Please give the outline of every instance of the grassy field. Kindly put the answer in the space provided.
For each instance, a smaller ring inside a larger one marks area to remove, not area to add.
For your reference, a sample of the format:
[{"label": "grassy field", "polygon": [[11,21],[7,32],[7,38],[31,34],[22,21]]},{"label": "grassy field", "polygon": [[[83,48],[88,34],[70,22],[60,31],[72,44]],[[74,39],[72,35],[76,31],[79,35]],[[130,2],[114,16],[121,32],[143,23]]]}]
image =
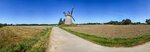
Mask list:
[{"label": "grassy field", "polygon": [[86,39],[92,42],[102,45],[106,46],[119,47],[128,47],[137,45],[142,44],[148,41],[150,41],[150,26],[148,25],[79,25],[81,26],[71,27],[61,27],[64,29],[76,35]]},{"label": "grassy field", "polygon": [[46,47],[45,47],[48,42],[47,43],[49,35],[49,34],[51,30],[51,27],[45,26],[8,26],[0,28],[0,52],[44,52]]}]

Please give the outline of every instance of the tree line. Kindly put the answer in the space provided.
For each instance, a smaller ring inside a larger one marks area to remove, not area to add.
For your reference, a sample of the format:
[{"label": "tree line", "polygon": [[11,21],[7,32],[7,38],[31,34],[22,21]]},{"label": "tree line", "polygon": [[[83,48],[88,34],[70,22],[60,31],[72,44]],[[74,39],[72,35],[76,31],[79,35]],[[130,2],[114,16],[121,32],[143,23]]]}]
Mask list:
[{"label": "tree line", "polygon": [[[111,21],[104,23],[85,23],[80,25],[96,25],[97,24],[98,25],[105,24],[118,25],[140,25],[138,24],[145,25],[150,25],[150,19],[146,19],[145,22],[146,23],[137,22],[133,22],[129,19],[124,19],[121,21]],[[7,26],[54,26],[58,24],[12,24],[3,23],[5,24],[0,23],[0,27]],[[62,17],[59,22],[58,25],[59,23],[59,25],[64,23],[64,20],[62,20]]]},{"label": "tree line", "polygon": [[0,27],[7,26],[54,26],[58,24],[11,24],[3,23],[5,24],[0,23]]},{"label": "tree line", "polygon": [[146,23],[137,22],[133,22],[129,19],[124,19],[121,21],[111,21],[104,23],[85,23],[81,25],[97,25],[95,24],[100,25],[105,24],[108,25],[106,24],[117,25],[150,25],[150,19],[146,19],[145,22]]}]

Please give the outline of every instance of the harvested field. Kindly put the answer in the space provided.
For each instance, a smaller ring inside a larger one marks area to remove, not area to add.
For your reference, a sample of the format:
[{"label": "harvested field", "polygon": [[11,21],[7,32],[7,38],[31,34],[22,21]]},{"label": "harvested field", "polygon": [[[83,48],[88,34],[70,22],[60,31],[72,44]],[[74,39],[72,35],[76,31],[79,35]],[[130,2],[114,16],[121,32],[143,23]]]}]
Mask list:
[{"label": "harvested field", "polygon": [[150,25],[79,25],[81,26],[71,27],[66,27],[64,28],[71,29],[73,31],[75,31],[85,33],[92,35],[95,35],[101,37],[111,37],[111,38],[115,37],[128,38],[126,37],[130,38],[128,37],[133,37],[141,35],[145,35],[146,34],[150,35]]},{"label": "harvested field", "polygon": [[88,40],[94,43],[106,46],[113,47],[130,47],[143,44],[146,42],[150,41],[150,26],[148,25],[80,25],[82,26],[70,27],[60,27],[63,29],[80,37]]},{"label": "harvested field", "polygon": [[[35,50],[39,52],[40,50],[41,52],[45,50],[42,48],[46,48],[43,46],[47,43],[49,32],[50,34],[51,27],[47,26],[7,26],[5,27],[0,28],[0,52],[15,52],[20,51],[18,52],[22,51],[20,52],[24,51],[23,52],[29,51],[28,52],[34,51],[35,47],[37,50]],[[43,40],[44,39],[46,40]],[[40,42],[41,41],[43,42]]]}]

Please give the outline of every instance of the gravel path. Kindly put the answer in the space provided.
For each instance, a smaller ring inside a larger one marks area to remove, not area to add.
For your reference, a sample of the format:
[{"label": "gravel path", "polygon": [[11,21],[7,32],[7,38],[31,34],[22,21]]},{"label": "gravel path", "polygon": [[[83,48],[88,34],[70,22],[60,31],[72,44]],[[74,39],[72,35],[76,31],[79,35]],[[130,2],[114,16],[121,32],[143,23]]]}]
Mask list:
[{"label": "gravel path", "polygon": [[81,38],[76,36],[61,29],[57,27],[53,27],[50,38],[49,44],[47,49],[46,52],[150,52],[150,42],[146,43],[145,44],[133,47],[126,48],[122,47],[117,48],[115,47],[107,47],[95,44]]}]

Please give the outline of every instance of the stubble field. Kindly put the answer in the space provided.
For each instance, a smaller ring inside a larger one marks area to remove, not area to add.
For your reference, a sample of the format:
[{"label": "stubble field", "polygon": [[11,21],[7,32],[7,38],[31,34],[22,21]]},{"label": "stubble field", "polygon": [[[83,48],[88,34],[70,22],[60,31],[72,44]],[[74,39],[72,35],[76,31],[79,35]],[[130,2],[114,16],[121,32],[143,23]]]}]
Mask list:
[{"label": "stubble field", "polygon": [[0,52],[44,52],[45,48],[46,48],[45,46],[47,43],[49,34],[51,30],[51,27],[45,26],[8,26],[0,28]]}]

